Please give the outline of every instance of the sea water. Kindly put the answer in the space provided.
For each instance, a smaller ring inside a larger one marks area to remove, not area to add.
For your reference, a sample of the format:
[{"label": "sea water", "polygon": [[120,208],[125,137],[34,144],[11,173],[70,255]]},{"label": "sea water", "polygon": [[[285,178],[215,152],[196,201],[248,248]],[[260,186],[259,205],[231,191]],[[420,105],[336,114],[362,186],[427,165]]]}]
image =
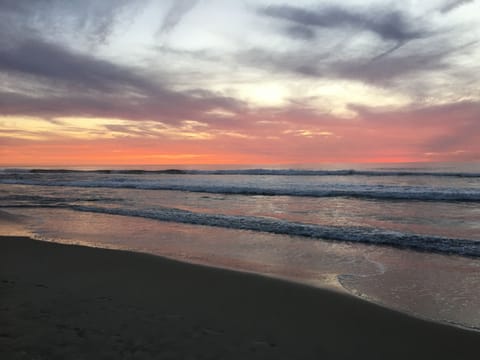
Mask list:
[{"label": "sea water", "polygon": [[32,236],[44,240],[147,252],[185,261],[257,273],[347,292],[385,306],[426,318],[480,329],[480,164],[441,164],[437,163],[363,166],[316,166],[309,169],[261,168],[226,169],[186,168],[60,170],[4,169],[0,171],[0,209],[20,216]]}]

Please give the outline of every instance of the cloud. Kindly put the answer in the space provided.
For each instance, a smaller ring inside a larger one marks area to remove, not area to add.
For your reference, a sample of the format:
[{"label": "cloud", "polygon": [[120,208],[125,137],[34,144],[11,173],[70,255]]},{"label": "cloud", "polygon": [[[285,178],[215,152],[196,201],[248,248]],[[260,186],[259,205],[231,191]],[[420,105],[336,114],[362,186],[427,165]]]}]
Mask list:
[{"label": "cloud", "polygon": [[440,12],[443,13],[447,13],[452,11],[459,7],[464,5],[470,3],[474,2],[476,0],[446,0],[444,4],[440,9]]},{"label": "cloud", "polygon": [[157,34],[158,35],[165,33],[170,32],[177,26],[185,15],[193,9],[198,2],[198,0],[174,0],[164,19],[162,24],[160,28],[158,29]]},{"label": "cloud", "polygon": [[163,82],[162,74],[157,73],[153,77],[144,70],[117,64],[85,54],[78,53],[67,48],[38,39],[31,39],[17,45],[0,50],[0,74],[11,80],[0,86],[0,114],[35,115],[47,117],[70,116],[85,116],[136,119],[154,119],[172,123],[195,117],[201,117],[203,113],[219,109],[233,113],[241,112],[245,105],[237,100],[219,95],[207,90],[176,91],[168,89]]},{"label": "cloud", "polygon": [[[19,138],[54,137],[55,132],[33,131],[25,120],[28,116],[57,129],[58,139],[88,130],[83,140],[116,137],[115,141],[127,144],[178,144],[174,151],[183,152],[182,144],[203,143],[187,153],[205,152],[205,145],[217,155],[228,149],[239,153],[264,154],[276,159],[293,157],[303,161],[306,154],[327,154],[332,159],[347,158],[353,154],[364,159],[387,153],[396,156],[430,153],[465,151],[462,156],[478,152],[474,137],[479,131],[478,96],[475,92],[478,81],[478,56],[475,52],[476,15],[463,19],[442,15],[438,5],[409,6],[396,2],[394,9],[367,4],[355,7],[344,5],[319,5],[315,8],[287,5],[277,5],[251,10],[226,2],[172,1],[162,3],[164,18],[159,20],[154,11],[145,11],[135,18],[135,9],[144,5],[135,1],[79,1],[41,0],[30,2],[0,1],[0,116],[17,118]],[[470,103],[437,107],[409,108],[410,103],[434,104],[471,99]],[[154,35],[170,35],[180,23],[183,30],[160,46]],[[185,16],[198,14],[211,14],[216,20],[196,18],[193,25]],[[89,128],[89,123],[99,119],[108,120],[102,127]],[[363,104],[375,104],[375,109],[347,105],[353,101]],[[2,143],[14,134],[7,128],[3,128]],[[462,4],[445,1],[444,12]],[[233,21],[229,16],[233,8],[239,13]],[[148,2],[148,10],[157,9],[157,3]]]},{"label": "cloud", "polygon": [[384,40],[392,40],[398,42],[403,42],[422,37],[426,35],[426,31],[419,28],[416,25],[405,13],[399,11],[374,8],[367,8],[360,11],[348,9],[338,6],[328,6],[315,10],[309,10],[298,7],[287,5],[273,5],[259,10],[260,14],[271,17],[283,20],[305,27],[336,28],[350,28],[354,31],[362,30],[371,32],[377,35]]},{"label": "cloud", "polygon": [[[265,50],[258,52],[255,60],[253,56],[257,49],[249,54],[240,55],[249,62],[262,64],[262,57],[271,59],[270,66],[279,70],[284,70],[310,77],[353,79],[378,84],[385,84],[400,76],[426,70],[445,69],[445,60],[450,44],[442,38],[442,47],[435,43],[440,37],[439,30],[433,31],[427,18],[415,17],[405,10],[389,9],[384,6],[369,6],[348,8],[336,5],[328,5],[310,9],[287,5],[273,5],[257,10],[261,15],[279,20],[291,24],[286,33],[290,37],[310,41],[315,40],[319,46],[312,49],[311,44],[305,47],[304,52],[296,50],[295,54],[285,53],[266,55]],[[315,29],[329,30],[318,33],[323,35],[316,36]],[[416,44],[407,48],[412,42]],[[372,33],[376,38],[372,38]]]},{"label": "cloud", "polygon": [[[451,45],[444,41],[443,47],[437,47],[437,42],[429,42],[421,44],[421,46],[408,48],[392,56],[383,55],[377,56],[372,59],[366,58],[341,61],[333,63],[329,71],[341,78],[354,79],[360,80],[368,83],[384,85],[392,85],[393,81],[409,79],[415,74],[417,79],[411,79],[418,84],[422,79],[417,75],[435,72],[444,76],[448,74],[450,70],[455,68],[454,60],[458,56],[467,54],[475,49],[478,42],[476,41],[459,44]],[[461,80],[457,74],[456,81]]]},{"label": "cloud", "polygon": [[162,94],[152,94],[140,98],[112,95],[99,96],[73,93],[60,96],[47,96],[43,97],[9,92],[0,92],[0,115],[37,116],[49,118],[54,117],[100,117],[143,121],[144,120],[153,120],[171,124],[178,123],[187,119],[197,119],[209,122],[226,122],[222,119],[208,116],[208,112],[218,109],[224,109],[233,113],[240,113],[244,105],[236,100],[217,96],[213,94],[209,96],[197,97],[182,93],[169,92],[165,90]]},{"label": "cloud", "polygon": [[448,70],[449,66],[445,60],[446,56],[443,50],[431,50],[421,53],[408,53],[402,54],[392,57],[382,56],[378,56],[373,59],[366,58],[362,59],[347,60],[336,62],[330,64],[327,73],[340,78],[361,80],[368,83],[379,84],[387,84],[396,79],[423,71]]},{"label": "cloud", "polygon": [[295,39],[307,40],[311,40],[315,38],[316,36],[315,31],[313,30],[309,27],[301,25],[295,25],[291,26],[288,26],[285,30],[286,34],[291,37]]},{"label": "cloud", "polygon": [[393,81],[412,74],[428,71],[448,70],[450,66],[448,62],[449,51],[443,49],[427,48],[416,52],[405,51],[394,56],[377,56],[373,58],[363,54],[348,58],[339,57],[331,53],[318,53],[306,51],[299,51],[295,53],[281,52],[271,52],[260,49],[254,49],[238,54],[237,61],[253,66],[265,69],[272,73],[279,72],[300,75],[311,78],[340,79],[355,80],[378,85],[391,85]]},{"label": "cloud", "polygon": [[83,87],[88,90],[105,91],[119,90],[123,88],[129,88],[133,90],[151,89],[153,85],[141,76],[137,75],[128,67],[116,65],[108,61],[97,59],[88,55],[77,53],[59,45],[46,42],[40,39],[28,39],[13,46],[0,49],[0,72],[13,73],[36,77],[43,81],[48,80],[68,85],[72,87]]},{"label": "cloud", "polygon": [[[459,84],[469,81],[462,76],[458,65],[458,60],[475,54],[478,48],[478,41],[466,38],[451,28],[449,31],[405,43],[387,44],[380,42],[368,42],[359,49],[352,37],[338,42],[338,38],[318,38],[319,46],[313,46],[309,43],[294,47],[279,50],[262,48],[258,47],[241,51],[236,55],[236,59],[239,63],[261,69],[271,73],[295,76],[301,76],[308,79],[337,79],[359,81],[377,86],[386,86],[393,89],[409,80],[413,86],[409,88],[430,83],[429,88],[432,89],[430,75],[436,73],[438,79],[449,77],[454,81],[449,84]],[[475,78],[474,63],[461,70],[468,73],[469,79]]]},{"label": "cloud", "polygon": [[0,30],[2,34],[2,41],[14,42],[40,34],[44,37],[57,41],[61,39],[74,39],[86,42],[94,46],[107,42],[115,27],[120,24],[125,24],[135,17],[136,12],[146,4],[146,0],[141,0],[133,2],[128,0],[74,0],[70,1],[54,0],[39,0],[32,2],[24,2],[12,0],[5,0],[0,2]]}]

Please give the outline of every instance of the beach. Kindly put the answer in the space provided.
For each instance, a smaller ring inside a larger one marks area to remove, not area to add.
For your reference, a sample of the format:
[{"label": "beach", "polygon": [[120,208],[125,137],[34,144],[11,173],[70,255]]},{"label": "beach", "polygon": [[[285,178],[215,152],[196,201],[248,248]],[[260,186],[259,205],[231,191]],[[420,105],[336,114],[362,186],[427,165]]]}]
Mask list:
[{"label": "beach", "polygon": [[314,360],[465,360],[480,358],[480,79],[479,64],[480,0],[446,0],[385,3],[381,1],[203,1],[115,0],[26,1],[0,0],[0,360],[126,360],[131,359]]},{"label": "beach", "polygon": [[256,275],[184,263],[146,254],[44,242],[23,237],[0,237],[0,358],[6,359],[372,359],[470,359],[477,353],[480,334],[474,331],[423,320],[375,305],[350,295]]}]

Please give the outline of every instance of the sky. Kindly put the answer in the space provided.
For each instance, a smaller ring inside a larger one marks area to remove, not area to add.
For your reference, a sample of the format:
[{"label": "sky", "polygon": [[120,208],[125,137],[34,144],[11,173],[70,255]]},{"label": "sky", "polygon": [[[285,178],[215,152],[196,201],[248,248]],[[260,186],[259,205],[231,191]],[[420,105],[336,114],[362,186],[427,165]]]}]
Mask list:
[{"label": "sky", "polygon": [[375,1],[371,0],[320,1],[206,0],[71,0],[0,0],[0,166],[50,166],[194,164],[300,164],[433,161],[480,161],[480,0]]}]

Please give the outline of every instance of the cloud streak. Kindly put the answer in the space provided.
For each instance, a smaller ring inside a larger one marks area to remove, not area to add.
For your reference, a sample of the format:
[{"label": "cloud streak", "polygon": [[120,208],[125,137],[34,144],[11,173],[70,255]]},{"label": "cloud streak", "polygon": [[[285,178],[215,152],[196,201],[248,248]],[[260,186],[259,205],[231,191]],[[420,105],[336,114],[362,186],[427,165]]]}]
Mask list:
[{"label": "cloud streak", "polygon": [[456,9],[457,8],[462,6],[466,4],[474,2],[476,0],[446,0],[444,4],[440,9],[440,12],[444,13],[448,13]]},{"label": "cloud streak", "polygon": [[155,119],[173,123],[186,119],[199,116],[206,112],[218,109],[236,113],[246,106],[240,101],[205,90],[199,91],[173,91],[164,86],[161,75],[149,76],[147,71],[114,63],[87,55],[78,53],[64,47],[37,39],[30,39],[16,46],[0,50],[0,72],[12,75],[24,85],[0,91],[0,114],[9,115],[37,115],[49,117],[62,116],[99,116],[136,119]]},{"label": "cloud streak", "polygon": [[28,39],[19,44],[0,50],[0,71],[21,74],[40,78],[44,80],[58,81],[68,84],[73,87],[78,86],[91,90],[102,91],[126,88],[141,90],[151,90],[153,85],[140,76],[136,75],[131,69],[121,66],[83,54],[77,53],[55,44],[36,39]]},{"label": "cloud streak", "polygon": [[145,6],[147,0],[141,0],[134,2],[127,0],[106,0],[102,1],[88,0],[75,0],[66,2],[59,0],[40,0],[32,2],[24,2],[12,0],[5,0],[0,3],[0,29],[3,34],[1,40],[13,42],[41,34],[51,40],[60,39],[73,39],[87,43],[91,46],[107,43],[115,28],[120,24],[127,24],[138,11]]},{"label": "cloud streak", "polygon": [[292,47],[292,51],[260,48],[253,48],[239,53],[237,58],[240,63],[274,72],[279,72],[306,77],[324,79],[340,79],[358,81],[377,86],[393,87],[403,80],[416,76],[416,81],[421,81],[422,76],[433,72],[448,74],[450,70],[458,68],[457,58],[476,52],[478,43],[470,37],[460,33],[453,28],[434,26],[428,15],[413,15],[406,11],[388,10],[384,7],[372,6],[361,8],[349,8],[331,5],[312,9],[286,5],[272,5],[256,10],[261,17],[274,19],[289,26],[281,33],[286,33],[288,37],[305,41],[303,46]]},{"label": "cloud streak", "polygon": [[156,35],[159,35],[170,32],[179,24],[185,15],[193,9],[198,2],[198,0],[174,0],[170,8],[164,18],[162,24],[158,30]]},{"label": "cloud streak", "polygon": [[383,8],[378,9],[353,10],[337,6],[328,6],[315,10],[309,10],[298,7],[286,5],[274,5],[259,10],[260,14],[274,18],[287,21],[304,27],[333,28],[350,28],[355,31],[369,31],[375,34],[384,40],[399,42],[404,42],[423,37],[427,35],[427,31],[419,28],[405,13],[398,11],[387,10]]}]

